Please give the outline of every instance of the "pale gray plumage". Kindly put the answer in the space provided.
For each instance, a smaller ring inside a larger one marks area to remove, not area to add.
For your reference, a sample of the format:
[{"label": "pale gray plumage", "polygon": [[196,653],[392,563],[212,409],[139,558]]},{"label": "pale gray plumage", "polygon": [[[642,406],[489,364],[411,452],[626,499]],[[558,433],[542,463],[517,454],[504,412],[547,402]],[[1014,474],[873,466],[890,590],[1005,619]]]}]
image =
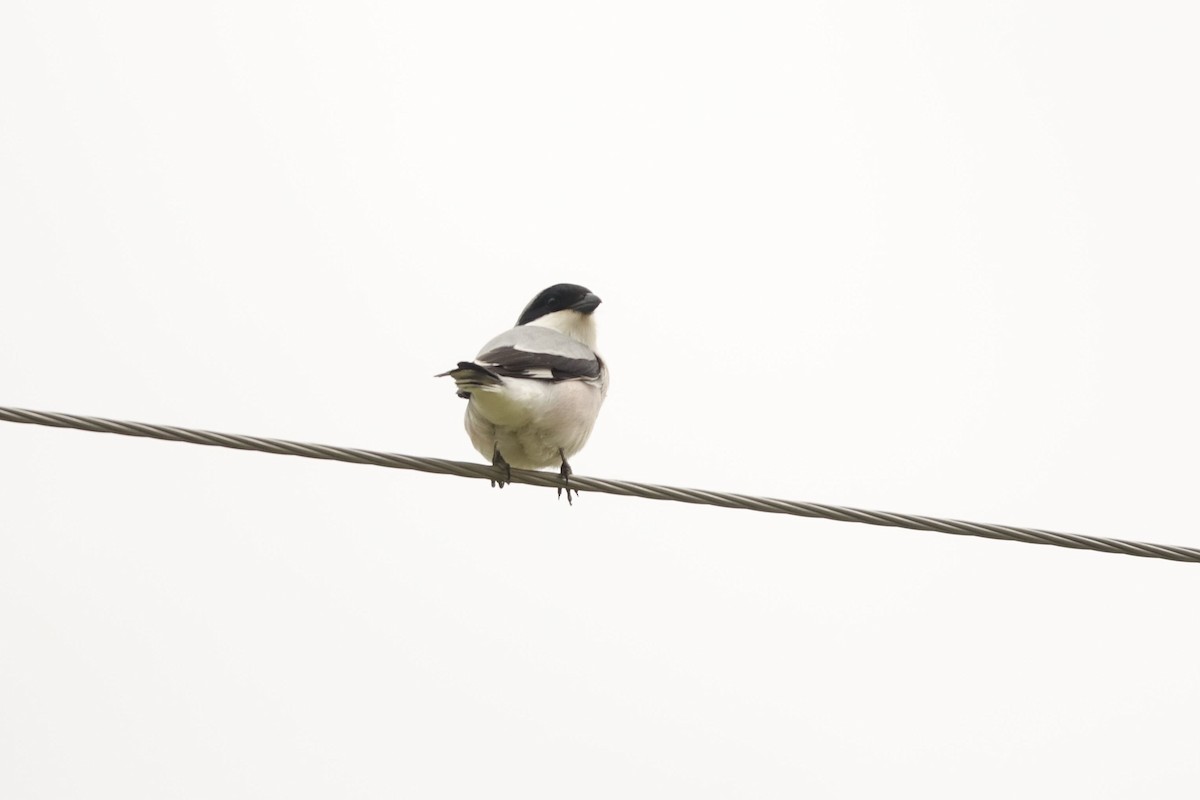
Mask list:
[{"label": "pale gray plumage", "polygon": [[443,374],[455,379],[459,396],[468,399],[464,425],[475,449],[498,466],[537,469],[559,465],[570,497],[568,460],[583,448],[590,435],[608,388],[608,367],[595,351],[595,329],[592,314],[601,300],[582,286],[559,284],[542,291],[523,312],[518,325],[487,342],[473,362],[459,362],[458,367]]}]

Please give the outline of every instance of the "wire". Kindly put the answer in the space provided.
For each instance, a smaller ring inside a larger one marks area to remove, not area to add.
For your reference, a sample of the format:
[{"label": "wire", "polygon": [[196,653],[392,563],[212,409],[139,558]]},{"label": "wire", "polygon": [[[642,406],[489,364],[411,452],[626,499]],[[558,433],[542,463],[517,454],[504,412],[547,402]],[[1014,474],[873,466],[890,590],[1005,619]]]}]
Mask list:
[{"label": "wire", "polygon": [[[1185,562],[1200,563],[1200,549],[972,522],[727,493],[571,475],[572,488],[619,495],[723,507],[980,537]],[[501,471],[493,466],[433,458],[174,427],[0,406],[0,421],[5,421],[175,441],[219,447],[346,462],[496,481]],[[513,482],[561,489],[562,479],[558,474],[512,469],[510,478]]]}]

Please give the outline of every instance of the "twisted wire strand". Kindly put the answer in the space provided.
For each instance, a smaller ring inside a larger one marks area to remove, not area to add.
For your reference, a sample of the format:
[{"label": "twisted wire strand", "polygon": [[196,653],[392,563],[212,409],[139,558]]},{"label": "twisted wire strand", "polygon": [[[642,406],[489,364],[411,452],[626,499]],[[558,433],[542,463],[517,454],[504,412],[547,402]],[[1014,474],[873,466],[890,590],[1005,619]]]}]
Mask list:
[{"label": "twisted wire strand", "polygon": [[[610,494],[791,515],[1038,544],[1200,564],[1200,549],[990,524],[719,492],[572,475],[570,479],[573,488]],[[494,481],[502,474],[497,467],[449,460],[143,423],[0,406],[0,421],[75,429],[317,459],[331,460]],[[558,474],[511,469],[511,482],[557,488],[563,484]]]}]

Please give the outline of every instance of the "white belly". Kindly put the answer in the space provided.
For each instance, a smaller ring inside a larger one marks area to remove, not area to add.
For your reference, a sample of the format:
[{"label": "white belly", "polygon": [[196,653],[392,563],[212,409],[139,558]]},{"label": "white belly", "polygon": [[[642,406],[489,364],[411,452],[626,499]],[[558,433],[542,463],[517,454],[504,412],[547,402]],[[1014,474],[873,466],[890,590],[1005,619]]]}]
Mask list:
[{"label": "white belly", "polygon": [[493,391],[475,391],[469,401],[465,419],[465,426],[473,445],[484,458],[491,462],[495,448],[512,467],[523,469],[539,469],[559,465],[563,458],[569,459],[583,447],[589,437],[603,399],[601,387],[582,381],[551,382],[516,379],[510,379]]}]

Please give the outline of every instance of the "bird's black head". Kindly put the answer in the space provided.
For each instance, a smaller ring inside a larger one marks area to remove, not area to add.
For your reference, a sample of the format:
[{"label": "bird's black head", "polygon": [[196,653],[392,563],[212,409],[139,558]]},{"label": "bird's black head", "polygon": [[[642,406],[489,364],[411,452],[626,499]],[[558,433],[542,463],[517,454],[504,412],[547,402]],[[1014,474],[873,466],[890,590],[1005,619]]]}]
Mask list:
[{"label": "bird's black head", "polygon": [[578,312],[585,315],[591,314],[601,302],[600,298],[582,286],[564,283],[552,286],[539,293],[524,310],[516,325],[524,325],[554,312],[569,310]]}]

